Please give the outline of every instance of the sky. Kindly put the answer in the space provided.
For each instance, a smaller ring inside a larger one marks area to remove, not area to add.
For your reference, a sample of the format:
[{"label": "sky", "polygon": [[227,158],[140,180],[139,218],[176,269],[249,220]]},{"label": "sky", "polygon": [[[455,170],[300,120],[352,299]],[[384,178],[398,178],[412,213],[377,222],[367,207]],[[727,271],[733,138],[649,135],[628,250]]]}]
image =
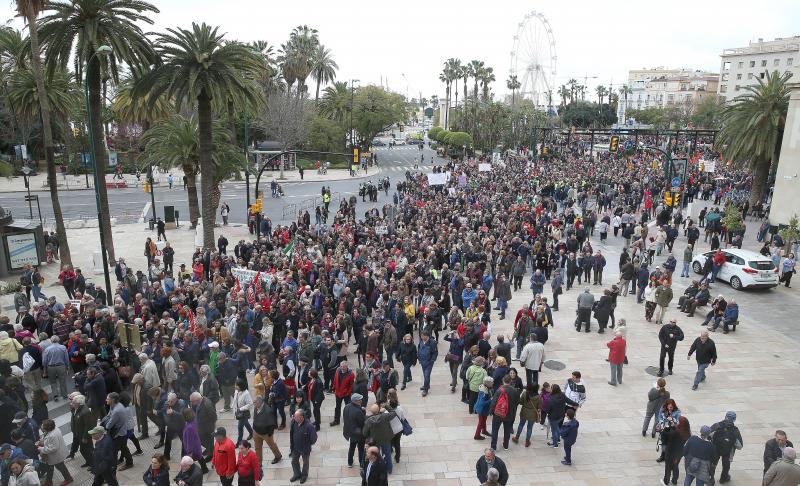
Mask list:
[{"label": "sky", "polygon": [[[497,80],[492,87],[496,97],[505,95],[514,37],[527,13],[535,10],[547,18],[555,40],[556,68],[555,89],[572,77],[588,85],[590,94],[598,84],[619,86],[626,81],[628,70],[646,67],[682,67],[718,72],[722,49],[745,46],[751,41],[800,35],[800,4],[797,0],[731,1],[714,0],[703,2],[686,0],[660,1],[589,0],[557,1],[507,1],[491,2],[471,0],[380,2],[361,0],[279,2],[259,0],[150,0],[160,9],[148,31],[203,22],[219,26],[230,38],[242,41],[265,40],[277,47],[286,40],[294,26],[305,24],[318,30],[321,42],[331,50],[339,66],[338,79],[343,80],[358,79],[360,84],[381,84],[410,97],[444,97],[444,85],[438,79],[444,61],[452,56],[464,62],[477,59],[493,67]],[[0,18],[12,18],[13,12],[8,1],[7,11]]]}]

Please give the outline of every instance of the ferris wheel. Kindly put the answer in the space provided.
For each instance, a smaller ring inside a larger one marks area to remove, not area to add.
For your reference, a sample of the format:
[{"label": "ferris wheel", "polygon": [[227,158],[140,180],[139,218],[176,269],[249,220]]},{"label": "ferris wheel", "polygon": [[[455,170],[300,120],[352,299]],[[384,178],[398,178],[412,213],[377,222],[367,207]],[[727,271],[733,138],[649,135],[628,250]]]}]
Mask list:
[{"label": "ferris wheel", "polygon": [[531,10],[518,25],[517,31],[513,38],[513,48],[511,52],[510,75],[516,76],[521,85],[518,92],[524,98],[530,99],[537,107],[547,109],[551,99],[555,84],[556,74],[556,48],[554,36],[547,18],[541,13]]}]

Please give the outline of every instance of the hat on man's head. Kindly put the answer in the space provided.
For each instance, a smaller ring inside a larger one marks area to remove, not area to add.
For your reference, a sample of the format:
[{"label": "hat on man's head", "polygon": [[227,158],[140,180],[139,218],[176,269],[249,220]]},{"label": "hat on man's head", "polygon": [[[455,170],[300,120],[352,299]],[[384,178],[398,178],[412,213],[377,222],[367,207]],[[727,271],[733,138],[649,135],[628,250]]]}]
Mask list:
[{"label": "hat on man's head", "polygon": [[351,396],[351,401],[361,401],[363,400],[363,396],[361,394],[357,393],[353,393]]},{"label": "hat on man's head", "polygon": [[223,427],[218,427],[216,430],[214,435],[217,436],[226,436],[227,434],[227,432],[225,428]]},{"label": "hat on man's head", "polygon": [[0,454],[1,454],[6,451],[10,450],[14,447],[11,444],[5,443],[1,445],[0,446]]},{"label": "hat on man's head", "polygon": [[97,434],[104,434],[106,433],[106,429],[102,426],[98,425],[88,431],[89,436],[90,435]]},{"label": "hat on man's head", "polygon": [[725,419],[732,421],[735,421],[737,417],[737,415],[735,411],[727,411],[725,415]]},{"label": "hat on man's head", "polygon": [[708,425],[704,425],[700,428],[700,432],[701,436],[705,436],[706,437],[710,435],[711,433],[711,429]]},{"label": "hat on man's head", "polygon": [[21,411],[16,413],[12,422],[17,424],[20,423],[24,422],[27,418],[27,414]]}]

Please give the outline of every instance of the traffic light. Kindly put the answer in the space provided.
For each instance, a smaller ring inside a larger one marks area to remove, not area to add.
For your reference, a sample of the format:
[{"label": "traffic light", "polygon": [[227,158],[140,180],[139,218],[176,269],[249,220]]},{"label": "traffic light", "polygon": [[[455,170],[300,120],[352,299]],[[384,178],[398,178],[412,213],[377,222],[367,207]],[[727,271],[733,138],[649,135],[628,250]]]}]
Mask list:
[{"label": "traffic light", "polygon": [[705,172],[705,165],[703,161],[702,160],[699,164],[699,170],[701,173]]},{"label": "traffic light", "polygon": [[613,153],[617,152],[619,147],[619,137],[615,135],[610,138],[609,150],[612,154]]},{"label": "traffic light", "polygon": [[359,149],[357,148],[353,148],[353,162],[357,164],[360,162],[359,151]]},{"label": "traffic light", "polygon": [[148,181],[145,181],[143,184],[143,190],[145,193],[149,193],[150,191],[150,186]]},{"label": "traffic light", "polygon": [[549,149],[548,147],[544,147],[542,150],[542,155],[548,155],[549,153]]},{"label": "traffic light", "polygon": [[258,197],[254,203],[250,206],[250,211],[253,215],[261,213],[261,212],[263,208],[263,201],[261,197]]},{"label": "traffic light", "polygon": [[669,191],[665,191],[664,194],[664,199],[665,203],[668,207],[672,207],[673,199],[673,193]]},{"label": "traffic light", "polygon": [[680,203],[681,193],[678,192],[673,194],[673,206],[676,207],[680,206]]}]

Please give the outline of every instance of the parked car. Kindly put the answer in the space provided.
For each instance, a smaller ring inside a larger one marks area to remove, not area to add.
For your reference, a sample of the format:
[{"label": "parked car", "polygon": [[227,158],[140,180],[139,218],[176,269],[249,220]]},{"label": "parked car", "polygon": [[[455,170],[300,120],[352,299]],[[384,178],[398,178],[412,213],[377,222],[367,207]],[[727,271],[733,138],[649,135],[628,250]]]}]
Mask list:
[{"label": "parked car", "polygon": [[373,139],[371,143],[372,146],[386,146],[387,144],[383,141],[379,139]]},{"label": "parked car", "polygon": [[393,141],[395,145],[406,145],[406,141],[404,139],[400,139],[398,138]]},{"label": "parked car", "polygon": [[416,138],[411,138],[407,140],[407,143],[410,145],[420,145],[424,143],[422,139]]},{"label": "parked car", "polygon": [[[753,251],[731,248],[722,250],[726,258],[726,262],[721,268],[716,278],[729,283],[736,291],[748,288],[772,288],[778,286],[779,270],[773,263],[771,259]],[[707,258],[713,258],[714,252],[705,252],[695,256],[692,263],[692,268],[695,273],[701,273]]]}]

